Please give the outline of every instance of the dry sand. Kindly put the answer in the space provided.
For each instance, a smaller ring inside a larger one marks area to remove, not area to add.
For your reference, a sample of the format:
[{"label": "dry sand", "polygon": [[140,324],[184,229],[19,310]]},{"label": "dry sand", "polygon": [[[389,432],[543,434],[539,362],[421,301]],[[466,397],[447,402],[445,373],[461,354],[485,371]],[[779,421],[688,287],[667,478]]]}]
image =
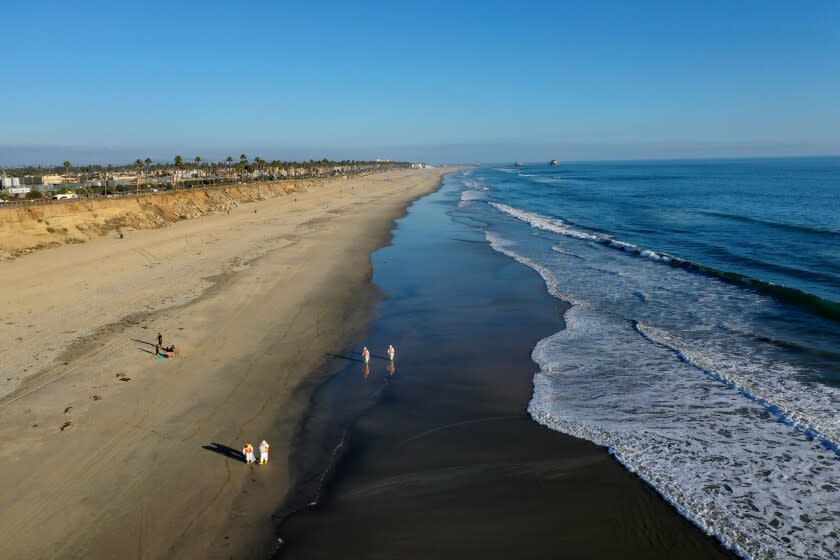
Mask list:
[{"label": "dry sand", "polygon": [[[325,357],[363,329],[376,293],[370,285],[370,253],[387,240],[392,223],[410,201],[437,188],[442,171],[418,169],[327,183],[310,191],[239,206],[228,213],[177,222],[170,226],[41,251],[0,265],[0,480],[0,558],[265,558],[270,519],[289,487],[288,452],[293,432]],[[273,445],[270,465],[249,467],[225,453],[265,438]],[[157,331],[183,350],[177,359],[157,362],[151,355]]]}]

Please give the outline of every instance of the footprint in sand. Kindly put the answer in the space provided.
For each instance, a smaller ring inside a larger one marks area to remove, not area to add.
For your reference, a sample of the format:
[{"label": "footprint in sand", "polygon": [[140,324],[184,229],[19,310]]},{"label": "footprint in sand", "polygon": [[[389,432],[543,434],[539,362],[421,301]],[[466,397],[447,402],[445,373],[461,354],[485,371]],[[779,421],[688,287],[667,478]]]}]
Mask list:
[{"label": "footprint in sand", "polygon": [[69,406],[65,408],[64,411],[65,414],[74,407],[70,406]]},{"label": "footprint in sand", "polygon": [[95,401],[101,400],[102,397],[99,395],[92,395],[91,398]]},{"label": "footprint in sand", "polygon": [[60,431],[64,431],[71,427],[71,422],[67,421],[69,422],[65,422],[60,428],[59,427]]}]

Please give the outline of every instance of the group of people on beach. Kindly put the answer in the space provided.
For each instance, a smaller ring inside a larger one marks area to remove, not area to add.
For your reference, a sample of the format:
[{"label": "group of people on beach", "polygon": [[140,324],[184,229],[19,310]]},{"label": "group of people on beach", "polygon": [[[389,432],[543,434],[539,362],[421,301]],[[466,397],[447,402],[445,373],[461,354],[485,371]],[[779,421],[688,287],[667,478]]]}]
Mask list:
[{"label": "group of people on beach", "polygon": [[[250,443],[246,443],[241,452],[245,458],[246,464],[257,463],[257,460],[254,454],[254,446]],[[263,439],[258,449],[260,454],[259,461],[259,465],[267,464],[269,456],[269,443]],[[391,373],[394,371],[393,366],[395,355],[395,349],[393,345],[389,345],[386,352],[389,362],[389,367],[388,371]],[[367,347],[363,347],[362,358],[365,365],[367,371],[370,359],[370,352]],[[159,332],[158,337],[158,347],[162,345],[162,337]]]},{"label": "group of people on beach", "polygon": [[[370,358],[370,352],[367,347],[364,347],[362,353],[361,353],[363,361],[366,366],[369,364]],[[389,345],[387,351],[386,351],[389,361],[393,363],[395,356],[395,349],[393,345]]]},{"label": "group of people on beach", "polygon": [[[269,445],[265,439],[260,443],[259,449],[260,455],[259,464],[263,465],[268,463],[269,453]],[[256,459],[254,455],[254,449],[251,443],[247,443],[243,449],[242,452],[245,457],[246,464],[257,463]]]},{"label": "group of people on beach", "polygon": [[[395,355],[395,349],[393,345],[389,345],[386,352],[388,357],[389,363],[387,369],[388,373],[392,376],[395,371],[394,363]],[[367,347],[363,347],[362,353],[361,353],[364,364],[364,368],[363,373],[365,378],[367,378],[369,374],[369,370],[370,352]]]},{"label": "group of people on beach", "polygon": [[168,347],[163,346],[163,338],[161,333],[157,333],[157,343],[155,347],[155,357],[162,356],[168,359],[172,358],[179,353],[179,349],[173,343]]}]

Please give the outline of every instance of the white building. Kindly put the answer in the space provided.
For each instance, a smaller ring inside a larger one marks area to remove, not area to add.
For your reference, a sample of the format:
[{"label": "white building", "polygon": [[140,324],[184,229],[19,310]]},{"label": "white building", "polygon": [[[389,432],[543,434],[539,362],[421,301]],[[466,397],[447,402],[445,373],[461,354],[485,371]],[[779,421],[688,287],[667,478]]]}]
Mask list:
[{"label": "white building", "polygon": [[0,192],[11,194],[26,194],[30,192],[30,187],[26,186],[21,186],[20,178],[14,177],[12,178],[4,177],[0,179]]}]

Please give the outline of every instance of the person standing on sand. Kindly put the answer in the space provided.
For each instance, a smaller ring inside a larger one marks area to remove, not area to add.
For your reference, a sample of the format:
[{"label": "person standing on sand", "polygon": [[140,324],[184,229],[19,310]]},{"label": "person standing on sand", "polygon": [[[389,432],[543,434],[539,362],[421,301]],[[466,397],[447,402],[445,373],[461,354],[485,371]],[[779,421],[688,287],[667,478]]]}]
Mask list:
[{"label": "person standing on sand", "polygon": [[269,444],[264,439],[259,446],[260,456],[259,464],[267,464],[269,456]]},{"label": "person standing on sand", "polygon": [[364,346],[362,353],[362,357],[365,365],[369,365],[370,354],[369,350],[365,347]]},{"label": "person standing on sand", "polygon": [[254,449],[251,443],[247,443],[243,449],[243,454],[246,460],[246,464],[255,463],[256,459],[254,455]]},{"label": "person standing on sand", "polygon": [[390,344],[387,350],[387,354],[390,361],[393,362],[394,360],[395,352],[395,348],[391,345]]},{"label": "person standing on sand", "polygon": [[157,335],[157,342],[158,346],[163,346],[163,341],[162,334],[159,332]]}]

